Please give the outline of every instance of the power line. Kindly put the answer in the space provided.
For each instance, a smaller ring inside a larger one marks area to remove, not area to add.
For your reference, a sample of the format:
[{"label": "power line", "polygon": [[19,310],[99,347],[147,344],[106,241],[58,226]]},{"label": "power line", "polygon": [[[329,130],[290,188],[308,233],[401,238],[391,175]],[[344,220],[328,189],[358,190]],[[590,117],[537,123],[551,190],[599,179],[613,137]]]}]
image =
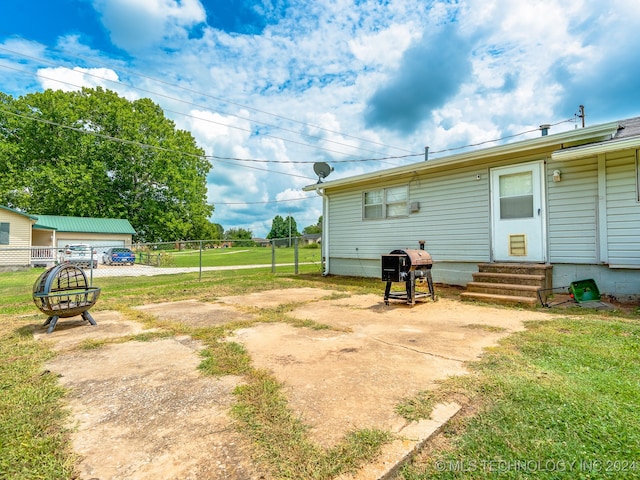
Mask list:
[{"label": "power line", "polygon": [[[44,119],[16,113],[5,109],[0,108],[0,110],[10,115],[44,123],[79,132],[85,134],[97,136],[102,138],[127,144],[131,144],[143,147],[200,158],[209,158],[221,163],[232,165],[237,165],[229,161],[235,161],[261,163],[303,164],[316,163],[313,161],[251,159],[232,157],[227,157],[212,155],[199,155],[168,149],[154,145],[145,144],[140,142],[123,139],[107,135],[92,131],[88,131],[77,127],[73,127]],[[537,131],[540,129],[538,128],[528,130],[510,135],[503,136],[497,139],[493,139],[431,152],[432,154],[453,151],[482,145],[520,136]],[[369,161],[380,161],[392,159],[400,159],[418,156],[422,156],[424,153],[417,153],[400,156],[396,156],[372,158],[366,158],[337,161],[334,163],[362,162]],[[569,119],[563,120],[548,125],[553,126],[565,123],[571,123],[576,121],[573,117]],[[315,180],[314,178],[301,176],[283,172],[273,172],[306,179]],[[250,167],[245,165],[245,167],[260,170],[272,172],[271,170],[263,169],[256,167]]]},{"label": "power line", "polygon": [[[202,121],[253,134],[253,130],[217,121],[163,108],[163,111]],[[348,155],[347,153],[319,146],[280,137],[266,133],[261,133],[260,136],[281,140],[285,142],[338,154],[341,155]],[[69,82],[26,71],[21,69],[4,65],[0,65],[0,67],[31,75],[74,87],[82,90],[83,86]],[[321,137],[316,137],[304,134],[280,127],[274,126],[274,128],[278,128],[312,138],[323,140]],[[362,149],[330,140],[326,140],[328,142],[346,146],[352,148]],[[261,123],[270,127],[270,125],[244,118],[231,114],[230,115],[256,123]],[[184,103],[206,109],[207,107],[193,103],[183,101]],[[156,94],[165,98],[178,101],[182,100],[160,94]],[[109,81],[113,81],[87,73],[81,72],[84,74]],[[376,153],[370,150],[361,149],[371,153]],[[404,157],[387,157],[391,159]],[[138,90],[154,93],[143,89]],[[370,161],[365,158],[364,161]],[[355,160],[346,160],[350,162]]]},{"label": "power line", "polygon": [[[90,135],[108,140],[131,145],[187,156],[198,158],[208,158],[208,155],[199,155],[188,152],[185,152],[173,149],[169,149],[155,145],[146,144],[141,142],[124,139],[108,135],[93,131],[88,131],[82,128],[65,125],[45,119],[17,113],[1,108],[0,111],[10,115],[62,128],[88,135]],[[243,167],[258,170],[267,171],[267,172],[301,178],[308,180],[315,180],[315,178],[298,175],[285,172],[275,171],[251,166],[243,165]],[[219,160],[220,163],[226,163],[230,165],[236,164],[226,162]]]},{"label": "power line", "polygon": [[[225,104],[236,106],[308,127],[354,139],[367,143],[409,152],[408,150],[336,131],[256,108],[220,97],[208,94],[119,66],[115,67],[111,64],[94,59],[90,61],[86,57],[46,45],[50,51],[59,52],[67,58],[75,59],[90,65],[91,63],[103,66],[115,72],[119,71],[135,76],[221,102]],[[106,78],[87,71],[79,72],[84,75],[131,88],[167,99],[202,108],[208,107],[195,103],[139,87],[132,84]],[[224,114],[258,124],[278,129],[306,137],[374,153],[374,151],[317,136],[310,135],[280,126],[267,123],[230,113]],[[76,71],[64,65],[44,58],[33,56],[14,50],[0,46],[0,50],[17,56],[68,70],[72,72]],[[210,155],[205,157],[219,161],[226,160],[241,162],[280,163],[314,163],[314,161],[291,161],[248,159]],[[538,130],[534,129],[496,139],[431,152],[431,154],[443,153],[486,144],[515,137]],[[393,160],[421,156],[422,153],[410,154],[400,156],[389,156],[374,158],[363,158],[332,161],[338,163]],[[165,110],[172,113],[200,120],[251,133],[252,130],[170,110]],[[347,155],[346,153],[275,136],[261,133],[261,135],[308,147],[315,148],[342,155]],[[81,86],[60,80],[40,75],[43,78],[81,88]],[[36,76],[36,74],[4,65],[0,65],[13,70]],[[558,122],[553,125],[574,120],[570,119]],[[282,172],[274,172],[288,175],[292,175]]]},{"label": "power line", "polygon": [[219,205],[234,205],[257,204],[274,204],[288,202],[299,201],[313,199],[318,199],[321,197],[315,196],[309,197],[304,197],[292,199],[287,199],[267,201],[245,202],[214,202],[214,205],[218,206]]},{"label": "power line", "polygon": [[[435,154],[449,152],[496,142],[520,136],[540,130],[536,128],[490,140],[434,151],[430,151],[431,154]],[[289,160],[285,161],[261,159],[251,159],[232,157],[225,157],[209,155],[208,158],[220,160],[230,160],[242,162],[271,163],[292,163],[303,164],[316,163],[312,160]],[[413,157],[424,156],[423,152],[419,153],[398,156],[392,156],[372,158],[367,158],[340,160],[335,160],[331,163],[342,163],[359,162],[380,161],[398,159],[403,159]],[[571,118],[548,125],[555,126],[564,123],[570,123],[575,122],[575,118]]]},{"label": "power line", "polygon": [[[316,128],[322,131],[339,135],[372,144],[407,152],[410,150],[399,147],[393,146],[363,138],[311,124],[287,117],[262,110],[229,100],[219,97],[204,93],[185,87],[177,86],[169,82],[126,69],[127,68],[121,68],[122,71],[130,74],[151,80],[158,83],[163,84],[177,88],[218,101],[250,110],[284,120],[293,122],[306,127]],[[111,65],[102,62],[96,61],[97,64],[114,69]],[[71,55],[74,58],[87,61],[84,57]]]},{"label": "power line", "polygon": [[[458,150],[466,148],[480,146],[489,143],[493,143],[504,140],[524,135],[530,133],[535,132],[540,130],[539,126],[538,128],[531,129],[526,131],[510,135],[504,136],[498,139],[488,140],[462,146],[439,150],[440,151],[431,151],[430,153],[434,154],[441,153]],[[574,117],[569,119],[564,120],[548,125],[551,126],[555,126],[564,123],[570,123],[575,121]]]},{"label": "power line", "polygon": [[[216,160],[229,160],[241,162],[271,163],[281,163],[304,164],[309,164],[316,163],[316,160],[285,160],[287,161],[279,160],[257,159],[252,159],[232,157],[225,157],[213,155],[207,155],[207,157]],[[399,159],[409,158],[410,157],[423,156],[425,153],[417,153],[415,154],[411,154],[399,156],[394,156],[371,158],[365,158],[341,160],[333,160],[332,163],[349,163],[362,162],[379,161]]]},{"label": "power line", "polygon": [[[312,163],[308,161],[292,161],[288,162],[252,159],[242,159],[231,157],[220,157],[212,155],[199,155],[188,152],[179,151],[145,143],[120,138],[93,131],[88,131],[78,127],[73,127],[49,120],[35,117],[10,111],[0,107],[0,111],[10,115],[66,129],[80,133],[90,135],[108,140],[166,152],[199,158],[211,158],[217,161],[215,162],[236,166],[237,164],[227,160],[249,162],[272,163]],[[439,153],[477,146],[519,136],[539,130],[539,128],[537,128],[495,139],[437,151],[431,153]],[[317,197],[301,197],[303,198],[276,200],[272,201],[248,202],[220,202],[214,204],[218,205],[271,204],[312,199]],[[285,172],[275,171],[254,166],[246,165],[242,165],[243,167],[261,171],[265,171],[274,174],[279,174],[313,181],[315,178]],[[342,162],[349,162],[374,161],[378,160],[404,158],[421,155],[423,153],[393,157],[346,160]],[[549,125],[553,126],[565,123],[574,122],[575,118],[569,118]]]},{"label": "power line", "polygon": [[[242,167],[272,173],[280,174],[303,179],[308,180],[316,181],[316,178],[299,175],[286,172],[275,171],[248,165],[242,165]],[[228,165],[239,166],[233,163],[222,160],[218,160],[218,163],[223,163]]]},{"label": "power line", "polygon": [[[409,150],[389,145],[317,126],[255,108],[177,85],[120,67],[121,71],[179,89],[231,105],[233,105],[284,120],[296,123],[306,127],[312,127],[330,133],[372,144],[408,152]],[[280,126],[267,123],[230,113],[224,113],[226,115],[300,135],[304,137],[316,139],[372,153],[375,151],[325,138],[307,134]],[[202,105],[190,102],[129,84],[99,76],[89,72],[80,72],[85,75],[105,81],[128,87],[147,93],[201,108],[208,108]],[[52,61],[37,57],[27,55],[1,46],[1,50],[33,60],[75,72],[70,68]],[[108,64],[100,62],[94,62],[100,65],[105,66],[115,71],[117,69]],[[26,71],[4,66],[30,75],[38,75]],[[50,80],[73,85],[63,81],[46,77]],[[85,58],[77,56],[71,57],[87,62]],[[348,154],[341,152],[332,152],[346,155]],[[180,114],[180,112],[172,112]]]},{"label": "power line", "polygon": [[[223,126],[229,128],[247,132],[253,134],[253,130],[208,119],[164,108],[163,111],[206,122]],[[323,147],[281,137],[265,133],[260,133],[261,136],[277,139],[286,142],[341,155],[348,155],[347,153]],[[229,113],[228,115],[252,122],[298,134],[302,136],[326,141],[330,143],[334,143],[352,148],[360,149],[361,148],[305,134],[281,127],[271,125]],[[0,65],[0,67],[42,78],[62,84],[68,85],[82,90],[83,85],[78,85],[70,82],[49,77],[41,74],[37,74],[13,67],[5,65]],[[141,91],[160,96],[170,100],[181,102],[189,105],[205,109],[208,107],[201,105],[179,99],[162,94],[149,91],[141,88],[133,87]],[[88,73],[81,72],[88,76],[93,76],[100,79],[121,84],[121,83]],[[363,149],[362,150],[372,153],[376,153],[374,151]]]},{"label": "power line", "polygon": [[[178,86],[165,81],[124,69],[120,69],[126,72],[193,93],[276,117],[318,129],[390,148],[401,149],[399,148],[367,140],[292,119],[213,96],[184,87]],[[240,119],[307,137],[373,153],[373,151],[300,132],[233,114],[225,114]],[[79,72],[84,75],[136,89],[154,95],[200,108],[208,108],[205,106],[141,88],[118,81],[102,77],[89,72]],[[535,128],[530,130],[490,140],[429,152],[435,154],[449,152],[496,142],[530,133],[539,130]],[[298,161],[294,160],[272,160],[248,159],[210,155],[205,155],[205,157],[218,160],[229,160],[239,162],[278,163],[315,163],[315,160]],[[404,155],[369,158],[361,158],[342,160],[331,160],[336,163],[362,162],[394,160],[423,156],[423,152]],[[163,108],[163,110],[190,118],[246,132],[253,134],[253,130]],[[265,133],[261,133],[262,136],[268,137],[299,145],[342,155],[349,155],[346,153],[319,146],[280,137]],[[0,65],[2,67],[30,75],[69,85],[79,89],[84,87],[72,83],[19,69],[5,65]],[[74,72],[76,71],[48,60],[23,54],[0,46],[1,50],[45,63]],[[553,126],[563,123],[576,121],[572,118],[551,124]],[[109,64],[97,62],[97,63],[113,69]],[[295,176],[282,172],[273,172]],[[85,61],[84,57],[76,57]],[[116,140],[122,141],[124,140],[112,138]]]},{"label": "power line", "polygon": [[0,111],[10,115],[47,124],[69,130],[117,142],[166,152],[198,158],[206,158],[205,154],[201,155],[166,148],[155,145],[146,144],[136,141],[124,139],[93,131],[89,131],[78,127],[73,127],[49,120],[43,118],[39,118],[28,115],[16,113],[6,109],[0,108]]}]

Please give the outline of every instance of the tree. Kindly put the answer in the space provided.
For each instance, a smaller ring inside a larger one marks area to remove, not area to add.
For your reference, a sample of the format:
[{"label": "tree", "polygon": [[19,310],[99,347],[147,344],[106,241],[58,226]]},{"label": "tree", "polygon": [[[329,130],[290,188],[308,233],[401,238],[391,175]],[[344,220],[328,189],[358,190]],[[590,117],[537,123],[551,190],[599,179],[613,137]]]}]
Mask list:
[{"label": "tree", "polygon": [[207,245],[217,245],[223,240],[224,236],[224,229],[221,224],[213,223],[209,223],[204,230],[203,234],[200,238],[207,241],[211,240],[214,242],[208,242]]},{"label": "tree", "polygon": [[303,234],[321,234],[322,232],[322,216],[320,216],[318,220],[317,224],[308,226],[303,229]]},{"label": "tree", "polygon": [[0,96],[0,105],[19,116],[0,113],[0,204],[35,214],[127,218],[137,232],[134,240],[144,242],[168,241],[203,238],[212,232],[212,224],[209,220],[214,208],[207,203],[206,176],[212,166],[189,132],[176,129],[175,124],[165,117],[160,107],[148,99],[129,101],[108,90],[84,88],[77,92],[47,91],[29,94],[15,100],[7,95]]},{"label": "tree", "polygon": [[289,239],[295,237],[301,236],[297,229],[297,224],[295,220],[292,216],[288,216],[285,218],[279,215],[273,218],[271,230],[267,236],[268,239],[280,240],[281,239],[287,239],[287,242],[278,242],[277,244],[289,243]]},{"label": "tree", "polygon": [[225,240],[233,241],[234,246],[239,246],[244,247],[255,246],[255,242],[252,240],[253,234],[251,230],[240,228],[231,228],[225,232],[224,236]]},{"label": "tree", "polygon": [[225,238],[224,237],[224,230],[223,226],[217,223],[211,223],[212,231],[210,235],[205,238],[216,240]]},{"label": "tree", "polygon": [[285,227],[284,220],[281,215],[276,215],[272,221],[272,227],[270,231],[267,235],[267,239],[279,239],[288,236],[288,228],[285,233]]}]

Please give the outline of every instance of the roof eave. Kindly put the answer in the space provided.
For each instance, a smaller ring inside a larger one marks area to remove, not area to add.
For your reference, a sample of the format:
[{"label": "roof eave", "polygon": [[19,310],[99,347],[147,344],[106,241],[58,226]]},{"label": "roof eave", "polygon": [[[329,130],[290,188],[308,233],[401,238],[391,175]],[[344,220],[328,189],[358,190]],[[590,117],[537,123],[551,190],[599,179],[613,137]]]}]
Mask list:
[{"label": "roof eave", "polygon": [[22,216],[26,217],[34,222],[37,221],[37,217],[11,208],[6,206],[0,205],[0,209],[2,209]]},{"label": "roof eave", "polygon": [[387,178],[409,174],[413,172],[427,170],[445,165],[452,165],[462,163],[470,163],[490,157],[500,155],[521,154],[531,150],[551,148],[557,145],[580,142],[586,140],[602,141],[611,139],[619,129],[619,122],[610,122],[610,123],[538,137],[522,141],[449,156],[422,162],[415,163],[398,167],[306,186],[303,191],[323,190],[330,188],[339,187],[356,183],[364,183],[381,178]]},{"label": "roof eave", "polygon": [[640,148],[640,136],[629,138],[579,146],[553,152],[551,156],[552,160],[571,160],[579,158],[628,149]]}]

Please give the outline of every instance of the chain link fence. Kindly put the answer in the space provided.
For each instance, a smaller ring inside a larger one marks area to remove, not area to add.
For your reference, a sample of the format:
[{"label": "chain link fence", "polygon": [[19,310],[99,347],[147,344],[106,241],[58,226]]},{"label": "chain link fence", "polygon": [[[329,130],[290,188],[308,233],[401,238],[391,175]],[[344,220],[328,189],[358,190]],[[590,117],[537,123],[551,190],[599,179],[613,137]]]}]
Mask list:
[{"label": "chain link fence", "polygon": [[268,269],[273,273],[300,273],[301,268],[309,272],[322,272],[322,260],[320,244],[313,242],[308,243],[297,237],[267,240],[230,239],[220,240],[193,240],[176,242],[124,244],[120,242],[88,242],[47,247],[41,246],[28,248],[10,247],[0,248],[0,270],[12,270],[31,267],[40,268],[67,262],[81,267],[91,279],[101,277],[128,276],[148,276],[194,272],[202,276],[202,272],[214,270],[234,270],[248,268]]}]

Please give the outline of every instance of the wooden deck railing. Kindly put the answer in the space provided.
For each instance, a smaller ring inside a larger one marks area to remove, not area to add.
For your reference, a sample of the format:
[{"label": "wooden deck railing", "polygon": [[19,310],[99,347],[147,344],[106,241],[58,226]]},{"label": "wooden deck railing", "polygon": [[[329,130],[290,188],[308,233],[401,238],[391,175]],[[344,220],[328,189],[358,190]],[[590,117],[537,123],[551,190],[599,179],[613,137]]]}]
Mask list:
[{"label": "wooden deck railing", "polygon": [[37,247],[32,247],[30,256],[31,260],[31,264],[46,263],[51,263],[55,262],[56,258],[56,247],[47,247],[39,246]]}]

